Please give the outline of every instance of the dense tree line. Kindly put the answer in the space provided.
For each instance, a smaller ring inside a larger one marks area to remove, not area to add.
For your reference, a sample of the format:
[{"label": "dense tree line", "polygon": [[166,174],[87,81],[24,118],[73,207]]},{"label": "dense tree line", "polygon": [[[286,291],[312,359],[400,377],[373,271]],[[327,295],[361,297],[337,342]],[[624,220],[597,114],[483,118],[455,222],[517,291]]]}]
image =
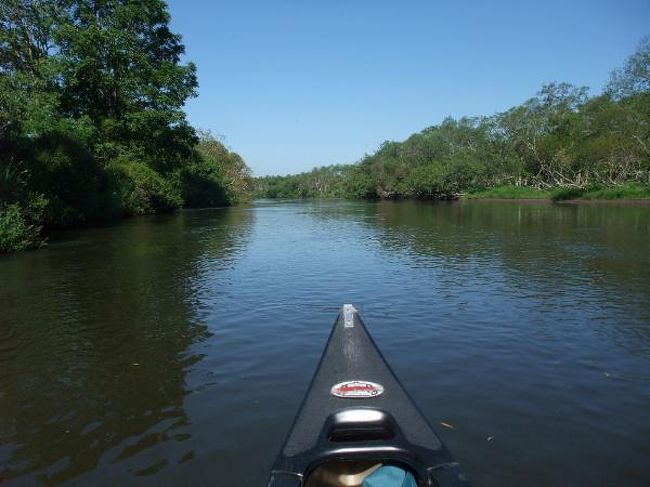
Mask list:
[{"label": "dense tree line", "polygon": [[257,195],[267,197],[283,197],[340,196],[370,198],[417,197],[426,198],[450,198],[462,193],[504,186],[522,187],[583,189],[598,186],[612,186],[630,182],[646,185],[650,184],[650,38],[646,38],[624,66],[612,73],[611,80],[603,93],[590,98],[587,88],[561,83],[547,84],[532,98],[520,105],[492,116],[456,119],[448,118],[438,125],[427,128],[402,142],[384,142],[375,153],[352,165],[327,167],[292,176],[257,178],[256,184]]},{"label": "dense tree line", "polygon": [[333,165],[316,168],[311,171],[294,175],[278,176],[263,176],[255,179],[255,194],[260,197],[273,198],[312,198],[319,197],[342,198],[348,196],[346,184],[353,169],[353,165]]},{"label": "dense tree line", "polygon": [[183,108],[185,101],[195,96],[198,85],[195,66],[181,62],[184,47],[179,36],[169,30],[169,13],[163,0],[0,0],[0,253],[39,245],[48,229],[123,216],[171,210],[183,206],[203,206],[229,204],[247,195],[252,177],[243,160],[208,133],[197,133],[187,122]]}]

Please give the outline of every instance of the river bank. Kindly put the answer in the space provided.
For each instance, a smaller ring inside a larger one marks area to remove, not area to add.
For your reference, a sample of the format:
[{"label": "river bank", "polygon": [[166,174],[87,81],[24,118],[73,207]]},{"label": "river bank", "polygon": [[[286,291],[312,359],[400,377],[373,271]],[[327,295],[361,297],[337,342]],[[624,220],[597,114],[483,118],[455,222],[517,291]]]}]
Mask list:
[{"label": "river bank", "polygon": [[[459,195],[455,198],[424,198],[434,200],[447,201],[451,200],[496,201],[515,203],[530,203],[551,202],[569,205],[605,205],[628,206],[650,206],[650,185],[629,183],[623,185],[606,188],[588,188],[584,189],[570,188],[553,188],[543,190],[531,187],[519,186],[502,186]],[[3,226],[4,219],[0,217],[0,255],[22,250],[39,248],[47,245],[47,236],[40,235],[40,229],[34,229],[38,237],[37,244],[10,247],[6,241],[20,240],[21,236],[14,226],[8,224]],[[122,217],[101,219],[72,226],[71,229],[85,229],[112,224],[130,216]],[[332,200],[345,198],[309,197],[301,200]],[[407,198],[393,197],[386,200],[418,200],[418,198]],[[276,200],[293,200],[297,198],[270,198]]]},{"label": "river bank", "polygon": [[597,186],[585,188],[554,188],[540,189],[532,187],[518,186],[501,186],[465,194],[461,197],[468,199],[514,200],[520,201],[527,200],[551,200],[557,202],[588,203],[609,202],[624,202],[628,204],[650,204],[650,184],[627,183],[620,185],[608,187]]}]

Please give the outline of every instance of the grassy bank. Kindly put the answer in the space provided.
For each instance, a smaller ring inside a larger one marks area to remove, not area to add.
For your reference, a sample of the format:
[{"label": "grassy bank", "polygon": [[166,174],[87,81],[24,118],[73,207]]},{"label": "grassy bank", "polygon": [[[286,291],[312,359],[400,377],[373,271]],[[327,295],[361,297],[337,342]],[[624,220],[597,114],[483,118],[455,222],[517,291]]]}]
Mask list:
[{"label": "grassy bank", "polygon": [[514,186],[501,186],[468,193],[464,198],[471,199],[550,199],[555,201],[574,200],[623,200],[650,199],[650,184],[628,183],[609,187],[599,186],[594,186],[586,188],[551,188],[543,190],[532,187]]},{"label": "grassy bank", "polygon": [[497,187],[489,188],[482,190],[469,193],[465,195],[466,198],[471,199],[548,199],[553,196],[551,192],[545,190],[541,190],[533,187],[517,186],[499,186]]},{"label": "grassy bank", "polygon": [[650,199],[650,184],[627,183],[625,184],[609,187],[593,187],[581,189],[575,188],[565,188],[554,191],[553,199],[558,201],[574,199],[595,200],[608,200],[627,199],[631,200],[640,199]]}]

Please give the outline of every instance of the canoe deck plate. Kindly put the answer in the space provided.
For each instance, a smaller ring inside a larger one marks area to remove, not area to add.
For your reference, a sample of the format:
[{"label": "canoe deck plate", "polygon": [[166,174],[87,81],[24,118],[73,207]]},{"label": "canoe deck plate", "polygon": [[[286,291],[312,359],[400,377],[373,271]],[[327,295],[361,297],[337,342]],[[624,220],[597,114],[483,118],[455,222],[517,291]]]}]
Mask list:
[{"label": "canoe deck plate", "polygon": [[380,384],[373,382],[358,380],[354,380],[352,381],[347,381],[336,384],[331,389],[331,394],[338,397],[347,398],[363,399],[375,397],[381,395],[384,391],[384,387]]}]

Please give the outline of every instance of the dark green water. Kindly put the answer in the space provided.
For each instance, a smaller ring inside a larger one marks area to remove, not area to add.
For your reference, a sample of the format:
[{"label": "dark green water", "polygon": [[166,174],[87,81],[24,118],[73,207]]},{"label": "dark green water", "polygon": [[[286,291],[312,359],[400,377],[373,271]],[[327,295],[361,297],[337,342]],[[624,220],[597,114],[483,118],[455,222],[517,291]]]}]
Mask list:
[{"label": "dark green water", "polygon": [[563,206],[490,202],[438,203],[259,202],[246,208],[184,212],[172,216],[135,219],[114,226],[61,234],[44,250],[0,258],[0,479],[7,485],[65,485],[244,486],[265,485],[267,472],[289,426],[317,362],[340,304],[355,303],[389,362],[477,486],[650,486],[650,207]]}]

